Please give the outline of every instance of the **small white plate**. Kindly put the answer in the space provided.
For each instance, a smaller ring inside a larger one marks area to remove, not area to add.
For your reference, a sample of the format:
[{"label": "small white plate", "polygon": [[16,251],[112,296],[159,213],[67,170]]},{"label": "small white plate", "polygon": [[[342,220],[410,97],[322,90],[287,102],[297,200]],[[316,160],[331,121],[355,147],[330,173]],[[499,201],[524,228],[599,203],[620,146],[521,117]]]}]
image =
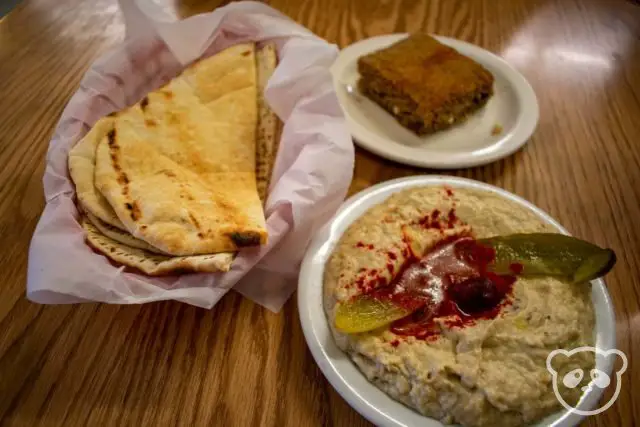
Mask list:
[{"label": "small white plate", "polygon": [[[466,121],[451,128],[421,137],[402,127],[390,114],[373,102],[358,93],[357,84],[359,77],[357,62],[359,57],[387,46],[407,36],[407,34],[393,34],[362,40],[343,49],[331,69],[338,98],[347,118],[350,130],[356,142],[364,148],[383,157],[399,162],[415,166],[444,169],[476,166],[489,163],[512,154],[525,144],[535,129],[539,116],[537,99],[533,90],[524,77],[501,58],[479,47],[460,40],[438,36],[434,36],[442,43],[450,46],[481,64],[493,74],[495,80],[493,96],[483,108],[472,115]],[[493,129],[497,125],[503,128],[499,134],[493,135]]]},{"label": "small white plate", "polygon": [[[349,225],[371,207],[382,202],[394,193],[411,187],[445,185],[455,188],[474,188],[493,192],[519,204],[534,212],[542,220],[556,228],[561,233],[568,234],[567,230],[547,214],[527,201],[504,190],[474,180],[442,176],[418,176],[385,182],[372,187],[350,198],[331,221],[313,239],[304,258],[299,278],[298,293],[298,304],[301,322],[306,341],[314,358],[325,376],[342,397],[357,411],[377,426],[406,427],[410,426],[443,427],[440,422],[426,417],[396,401],[370,383],[346,355],[336,345],[331,334],[323,307],[323,278],[324,266],[335,245]],[[603,280],[592,280],[592,299],[595,309],[596,322],[595,329],[595,345],[597,349],[606,350],[615,348],[615,319],[611,301]],[[541,421],[536,426],[568,427],[577,425],[583,417],[566,411],[562,411]],[[602,389],[593,386],[583,394],[578,409],[587,410],[594,408],[602,394]],[[610,376],[613,366],[613,359],[596,357],[596,367]]]}]

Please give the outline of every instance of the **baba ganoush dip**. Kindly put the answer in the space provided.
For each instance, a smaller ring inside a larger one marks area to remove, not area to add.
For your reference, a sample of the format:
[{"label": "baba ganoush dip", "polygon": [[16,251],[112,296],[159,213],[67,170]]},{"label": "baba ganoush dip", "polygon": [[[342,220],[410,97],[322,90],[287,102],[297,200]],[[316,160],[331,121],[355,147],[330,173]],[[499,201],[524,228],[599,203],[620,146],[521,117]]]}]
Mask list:
[{"label": "baba ganoush dip", "polygon": [[[517,233],[557,232],[525,207],[488,191],[437,186],[413,188],[395,194],[369,210],[349,227],[337,244],[326,265],[324,275],[324,307],[335,341],[371,382],[390,396],[425,415],[447,424],[457,423],[466,426],[512,426],[527,425],[561,409],[552,387],[552,377],[546,367],[546,358],[553,349],[569,349],[593,345],[595,320],[589,283],[574,284],[552,277],[518,276],[519,265],[513,265],[514,275],[503,277],[499,302],[491,306],[463,310],[457,301],[449,301],[446,295],[440,295],[441,304],[436,312],[421,316],[420,312],[372,331],[357,333],[343,333],[334,325],[338,305],[361,295],[383,292],[428,254],[459,242]],[[590,351],[554,361],[554,369],[561,374],[578,368],[588,372],[595,366],[595,357]],[[566,401],[577,402],[582,394],[581,386],[560,390]]]}]

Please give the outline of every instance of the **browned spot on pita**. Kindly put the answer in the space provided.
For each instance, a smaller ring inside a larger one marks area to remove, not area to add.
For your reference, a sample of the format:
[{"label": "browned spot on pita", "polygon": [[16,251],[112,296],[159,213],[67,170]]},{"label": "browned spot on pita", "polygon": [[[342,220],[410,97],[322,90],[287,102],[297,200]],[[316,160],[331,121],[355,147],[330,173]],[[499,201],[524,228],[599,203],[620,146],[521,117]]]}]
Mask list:
[{"label": "browned spot on pita", "polygon": [[145,125],[148,127],[155,127],[157,125],[155,121],[151,119],[145,119]]},{"label": "browned spot on pita", "polygon": [[245,221],[246,219],[244,215],[234,206],[225,202],[224,200],[216,200],[217,205],[218,203],[220,215],[224,217],[228,221],[234,221],[238,227],[242,227],[246,225]]},{"label": "browned spot on pita", "polygon": [[165,98],[169,100],[173,98],[173,93],[169,90],[164,90],[160,92],[164,95]]},{"label": "browned spot on pita", "polygon": [[110,113],[106,116],[111,117],[115,117],[119,114],[117,113],[119,112],[115,111]]},{"label": "browned spot on pita", "polygon": [[130,211],[130,215],[133,221],[137,221],[140,218],[141,214],[140,209],[137,203],[138,202],[133,201],[133,203],[126,203],[125,205],[126,209]]},{"label": "browned spot on pita", "polygon": [[176,177],[175,173],[172,172],[172,171],[165,169],[161,171],[161,173],[167,176],[172,178]]},{"label": "browned spot on pita", "polygon": [[127,195],[129,190],[128,187],[129,179],[127,175],[123,172],[119,163],[120,148],[117,141],[117,136],[115,127],[108,132],[107,136],[109,149],[113,167],[118,173],[117,182],[122,185],[122,194]]},{"label": "browned spot on pita", "polygon": [[252,52],[248,51],[243,52],[241,54],[242,56],[246,56],[250,54]]},{"label": "browned spot on pita", "polygon": [[191,221],[196,227],[196,228],[200,229],[200,225],[196,218],[194,216],[190,211],[189,213],[189,217]]},{"label": "browned spot on pita", "polygon": [[201,232],[200,232],[196,235],[201,239],[205,238],[204,237],[204,234]]},{"label": "browned spot on pita", "polygon": [[111,249],[110,247],[110,252],[114,252],[115,250],[116,249],[112,247]]},{"label": "browned spot on pita", "polygon": [[147,229],[147,225],[141,225],[141,227],[139,227],[143,230],[146,230]]},{"label": "browned spot on pita", "polygon": [[127,185],[129,182],[128,176],[123,172],[121,173],[120,173],[117,179],[117,182],[123,185]]},{"label": "browned spot on pita", "polygon": [[143,112],[145,111],[147,106],[148,106],[149,102],[149,99],[146,95],[145,98],[144,96],[140,102],[140,107]]},{"label": "browned spot on pita", "polygon": [[229,204],[227,203],[223,200],[218,200],[217,202],[220,208],[225,211],[229,210],[233,210],[233,207]]},{"label": "browned spot on pita", "polygon": [[171,112],[168,115],[168,120],[169,124],[179,124],[180,122],[180,121],[179,117],[175,114]]},{"label": "browned spot on pita", "polygon": [[115,128],[112,128],[108,133],[107,135],[108,141],[109,146],[113,148],[120,148],[117,146],[116,139],[116,132]]},{"label": "browned spot on pita", "polygon": [[229,235],[231,240],[235,243],[237,247],[241,247],[254,246],[259,245],[261,238],[259,233],[255,232],[234,232]]}]

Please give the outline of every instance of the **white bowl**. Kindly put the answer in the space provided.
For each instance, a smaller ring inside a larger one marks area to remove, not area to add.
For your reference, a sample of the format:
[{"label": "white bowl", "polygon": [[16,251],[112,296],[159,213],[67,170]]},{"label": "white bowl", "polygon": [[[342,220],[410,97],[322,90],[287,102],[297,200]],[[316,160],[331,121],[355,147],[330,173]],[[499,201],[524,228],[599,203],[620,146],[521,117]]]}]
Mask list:
[{"label": "white bowl", "polygon": [[[342,397],[356,410],[371,422],[379,426],[407,426],[442,427],[441,422],[424,416],[391,398],[368,381],[344,352],[337,347],[331,334],[323,307],[323,275],[325,263],[342,234],[351,223],[371,207],[382,202],[394,193],[411,187],[448,185],[454,188],[475,188],[494,192],[531,210],[544,221],[554,226],[560,233],[569,234],[561,225],[547,214],[527,201],[504,190],[479,182],[467,179],[443,176],[420,176],[399,179],[378,184],[350,198],[345,203],[333,219],[313,239],[304,258],[299,278],[298,303],[301,322],[306,341],[314,358],[325,376]],[[611,301],[603,280],[592,280],[592,299],[595,309],[596,322],[595,331],[595,345],[597,349],[606,350],[615,348],[615,319]],[[567,411],[562,411],[539,422],[536,426],[575,426],[584,417]],[[602,393],[602,389],[593,386],[583,394],[577,409],[588,410],[595,407]],[[613,365],[611,358],[596,357],[596,368],[610,375]]]},{"label": "white bowl", "polygon": [[[444,169],[475,166],[495,161],[513,153],[525,144],[535,129],[539,118],[539,109],[535,93],[524,77],[501,58],[477,46],[451,38],[435,36],[441,43],[448,45],[486,67],[494,75],[494,95],[483,108],[473,114],[465,121],[448,129],[420,137],[400,125],[390,114],[373,102],[358,93],[356,88],[359,75],[357,68],[358,58],[373,51],[383,48],[407,36],[407,34],[392,34],[362,40],[343,49],[332,67],[337,96],[346,116],[350,131],[356,142],[364,148],[383,157],[409,165]],[[492,131],[496,125],[502,126],[502,131],[495,136]]]}]

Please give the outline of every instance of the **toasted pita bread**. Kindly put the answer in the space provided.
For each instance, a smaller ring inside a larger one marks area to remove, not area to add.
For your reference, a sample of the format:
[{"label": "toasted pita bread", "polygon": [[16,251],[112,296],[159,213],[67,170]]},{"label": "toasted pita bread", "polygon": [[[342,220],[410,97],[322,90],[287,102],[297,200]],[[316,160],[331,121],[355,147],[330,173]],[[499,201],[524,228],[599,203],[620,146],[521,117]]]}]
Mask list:
[{"label": "toasted pita bread", "polygon": [[[212,56],[196,62],[185,69],[179,78],[185,81],[192,87],[195,94],[203,104],[207,105],[221,98],[242,90],[246,88],[256,80],[255,55],[255,43],[245,43],[230,47]],[[236,120],[244,118],[239,116],[233,118]],[[235,112],[231,112],[233,116]]]},{"label": "toasted pita bread", "polygon": [[104,222],[90,213],[85,211],[86,218],[100,233],[114,241],[133,248],[142,249],[146,251],[167,256],[169,255],[150,245],[144,241],[137,239],[128,233],[110,225]]},{"label": "toasted pita bread", "polygon": [[75,185],[77,198],[84,211],[88,212],[110,226],[121,230],[125,230],[124,226],[117,216],[108,202],[96,188],[94,183],[95,161],[95,154],[98,143],[113,127],[113,117],[104,117],[98,121],[82,140],[77,143],[70,151],[68,161],[68,166],[70,175]]},{"label": "toasted pita bread", "polygon": [[[242,85],[251,79],[250,73],[255,74],[255,69],[251,70],[246,64],[253,48],[252,44],[240,44],[229,48],[211,57],[196,63],[186,69],[180,77],[192,86],[194,92],[201,102],[207,104],[212,103],[230,92],[243,89]],[[116,118],[109,116],[100,119],[94,126],[71,150],[69,154],[69,172],[76,187],[77,197],[84,210],[91,213],[105,223],[121,230],[126,230],[109,203],[96,188],[94,182],[96,149],[99,141],[104,138],[111,129]],[[236,116],[236,120],[242,120],[244,117],[241,103],[246,102],[246,98],[233,96],[218,102],[226,103],[224,110],[228,115]],[[211,105],[215,110],[222,110],[222,106]],[[273,50],[273,59],[275,68],[275,50]],[[249,114],[247,121],[253,120]]]},{"label": "toasted pita bread", "polygon": [[224,272],[229,271],[235,255],[230,253],[177,257],[173,257],[156,254],[140,249],[131,247],[115,241],[101,234],[96,227],[84,218],[81,224],[86,232],[86,239],[89,245],[112,260],[119,264],[137,269],[150,276],[157,276],[201,272]]},{"label": "toasted pita bread", "polygon": [[258,50],[256,55],[257,67],[258,101],[258,122],[256,148],[256,179],[258,191],[260,198],[263,203],[266,201],[268,189],[277,151],[277,144],[276,137],[279,119],[269,106],[265,97],[265,90],[268,82],[276,68],[277,60],[275,45],[270,42]]},{"label": "toasted pita bread", "polygon": [[[231,47],[233,55],[225,53],[192,65],[185,73],[158,90],[151,92],[137,104],[116,115],[111,128],[97,146],[95,168],[95,186],[106,199],[126,229],[135,237],[166,253],[174,255],[194,255],[234,251],[242,247],[266,243],[267,234],[264,215],[256,186],[255,163],[255,147],[257,118],[255,52],[253,43]],[[218,56],[233,59],[233,71],[219,72],[214,63],[225,65]]]}]

